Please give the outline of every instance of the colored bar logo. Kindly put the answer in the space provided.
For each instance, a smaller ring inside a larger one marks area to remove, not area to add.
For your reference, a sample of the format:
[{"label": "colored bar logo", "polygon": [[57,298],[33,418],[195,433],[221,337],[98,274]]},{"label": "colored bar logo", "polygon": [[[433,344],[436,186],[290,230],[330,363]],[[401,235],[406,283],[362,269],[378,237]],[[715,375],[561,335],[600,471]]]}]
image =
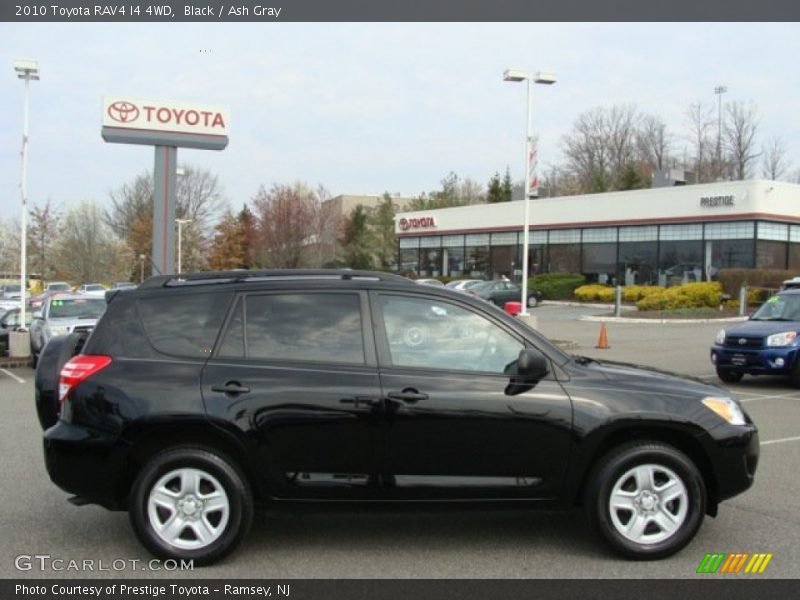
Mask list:
[{"label": "colored bar logo", "polygon": [[696,570],[696,573],[707,574],[738,574],[742,573],[747,574],[763,574],[772,558],[773,553],[707,553]]}]

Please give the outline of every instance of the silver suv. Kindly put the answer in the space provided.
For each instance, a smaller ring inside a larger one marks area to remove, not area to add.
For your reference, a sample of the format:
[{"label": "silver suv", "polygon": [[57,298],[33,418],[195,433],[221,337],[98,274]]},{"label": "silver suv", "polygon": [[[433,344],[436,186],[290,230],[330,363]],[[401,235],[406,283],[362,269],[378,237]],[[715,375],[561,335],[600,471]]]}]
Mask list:
[{"label": "silver suv", "polygon": [[57,295],[47,299],[41,310],[34,313],[30,328],[31,352],[35,366],[39,355],[48,342],[52,337],[69,334],[75,332],[88,332],[92,330],[100,316],[105,312],[106,304],[104,298],[98,298],[85,295]]}]

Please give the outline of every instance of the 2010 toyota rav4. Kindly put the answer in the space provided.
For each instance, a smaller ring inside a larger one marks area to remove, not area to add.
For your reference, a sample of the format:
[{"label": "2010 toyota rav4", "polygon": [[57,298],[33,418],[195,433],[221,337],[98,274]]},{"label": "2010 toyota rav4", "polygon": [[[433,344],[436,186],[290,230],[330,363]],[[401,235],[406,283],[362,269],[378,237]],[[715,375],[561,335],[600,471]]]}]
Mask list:
[{"label": "2010 toyota rav4", "polygon": [[631,558],[660,558],[676,552],[692,539],[706,514],[716,515],[718,503],[751,487],[759,453],[757,427],[725,389],[661,372],[568,355],[519,321],[474,298],[445,289],[417,285],[399,276],[357,271],[236,271],[151,278],[138,288],[108,294],[108,308],[79,354],[80,338],[64,338],[47,346],[37,374],[37,403],[45,425],[44,450],[49,476],[79,504],[93,501],[111,509],[126,509],[139,540],[155,555],[210,563],[233,549],[249,530],[255,505],[276,506],[298,501],[397,501],[507,501],[526,508],[585,508],[592,523],[614,549]]}]

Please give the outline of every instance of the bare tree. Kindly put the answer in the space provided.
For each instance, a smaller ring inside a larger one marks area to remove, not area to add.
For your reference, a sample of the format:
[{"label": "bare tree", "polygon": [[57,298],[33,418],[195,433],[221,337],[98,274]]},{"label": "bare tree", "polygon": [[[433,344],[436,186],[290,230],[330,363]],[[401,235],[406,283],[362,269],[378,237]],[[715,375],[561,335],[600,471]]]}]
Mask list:
[{"label": "bare tree", "polygon": [[0,272],[5,277],[9,277],[14,274],[19,274],[20,266],[20,225],[10,220],[0,219]]},{"label": "bare tree", "polygon": [[699,101],[690,105],[686,113],[688,122],[689,138],[692,150],[692,167],[696,174],[698,183],[702,183],[712,181],[722,174],[722,167],[715,161],[715,146],[712,134],[715,121],[713,117],[713,108]]},{"label": "bare tree", "polygon": [[55,248],[56,254],[55,264],[57,276],[76,282],[85,282],[112,281],[128,275],[129,264],[131,255],[131,251],[104,221],[103,212],[97,204],[89,202],[82,202],[69,210],[62,221],[60,234]]},{"label": "bare tree", "polygon": [[736,179],[742,180],[748,176],[751,169],[751,164],[761,154],[755,151],[755,138],[758,126],[757,110],[752,103],[746,106],[739,101],[727,104],[726,109],[726,118],[724,128],[724,141],[730,157],[732,176]]},{"label": "bare tree", "polygon": [[314,229],[314,203],[307,186],[298,183],[292,186],[284,185],[275,185],[269,190],[261,187],[252,201],[257,221],[257,228],[259,235],[259,246],[257,256],[259,262],[270,268],[297,268],[305,265],[308,248],[313,241]]},{"label": "bare tree", "polygon": [[672,139],[667,130],[666,125],[660,117],[652,115],[644,115],[641,119],[637,134],[637,147],[640,159],[651,171],[665,169],[670,158]]},{"label": "bare tree", "polygon": [[788,171],[789,167],[785,143],[781,137],[775,136],[768,141],[762,148],[762,176],[767,179],[778,180],[784,177]]},{"label": "bare tree", "polygon": [[567,168],[580,183],[582,192],[600,192],[628,188],[631,172],[638,171],[638,160],[637,145],[639,116],[634,105],[613,106],[609,109],[601,107],[583,113],[579,116],[570,132],[562,138],[562,144],[567,160]]},{"label": "bare tree", "polygon": [[54,274],[53,255],[53,248],[58,237],[59,229],[60,211],[52,205],[49,198],[43,207],[36,206],[29,212],[30,222],[27,239],[28,245],[29,268],[32,273],[37,274],[44,279],[51,279]]}]

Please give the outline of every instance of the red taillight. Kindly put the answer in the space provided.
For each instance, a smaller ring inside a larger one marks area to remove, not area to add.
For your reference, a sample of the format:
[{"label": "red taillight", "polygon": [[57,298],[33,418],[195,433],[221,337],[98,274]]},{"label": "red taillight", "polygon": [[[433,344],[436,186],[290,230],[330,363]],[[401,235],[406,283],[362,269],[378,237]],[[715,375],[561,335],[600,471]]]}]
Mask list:
[{"label": "red taillight", "polygon": [[73,388],[86,379],[109,365],[112,361],[111,357],[102,355],[76,355],[64,364],[60,372],[59,383],[59,403],[62,404],[69,393]]}]

